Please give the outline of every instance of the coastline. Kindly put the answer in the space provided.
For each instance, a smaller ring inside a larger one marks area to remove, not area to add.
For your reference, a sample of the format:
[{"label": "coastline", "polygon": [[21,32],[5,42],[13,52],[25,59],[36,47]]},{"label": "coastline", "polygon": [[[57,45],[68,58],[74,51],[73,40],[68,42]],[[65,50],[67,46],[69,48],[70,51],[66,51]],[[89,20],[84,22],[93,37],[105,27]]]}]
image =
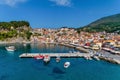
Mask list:
[{"label": "coastline", "polygon": [[[106,51],[102,52],[102,51],[99,53],[103,55],[99,56],[98,55],[99,59],[107,61],[113,63],[120,64],[120,56],[118,55],[114,55],[109,52],[104,52]],[[80,46],[76,46],[69,44],[62,43],[50,42],[46,42],[42,44],[56,44],[68,47],[76,49],[80,51],[82,51],[88,54],[90,54],[89,49],[86,49]],[[35,43],[30,41],[22,42],[11,42],[3,41],[1,42],[0,40],[0,44],[10,44],[21,43],[25,44],[24,43],[26,44],[29,43]],[[102,53],[107,53],[107,55],[105,54]],[[93,59],[94,53],[93,56],[91,56]],[[119,57],[119,58],[118,59],[118,57]]]},{"label": "coastline", "polygon": [[70,45],[70,44],[58,43],[60,45],[68,47],[78,49],[76,50],[82,51],[86,53],[90,53],[89,52],[88,50],[83,48],[79,46]]},{"label": "coastline", "polygon": [[[104,52],[101,50],[101,52],[99,54],[101,54],[101,56],[97,56],[99,59],[104,60],[111,63],[120,64],[120,56],[119,55],[114,55],[109,52],[104,51]],[[50,42],[49,43],[48,42],[44,44],[58,44],[58,45],[62,45],[62,46],[70,47],[70,48],[73,48],[83,52],[82,51],[88,54],[90,54],[90,50],[89,49],[86,49],[80,46],[71,45],[71,44],[65,44],[65,43],[56,43],[56,42]],[[94,55],[96,55],[96,53],[92,53],[92,56],[91,56],[93,59]],[[106,53],[106,54],[103,54],[103,53]],[[117,58],[118,56],[119,58]],[[92,50],[93,51],[93,50]],[[103,53],[102,52],[103,52]],[[107,54],[107,55],[106,55]]]}]

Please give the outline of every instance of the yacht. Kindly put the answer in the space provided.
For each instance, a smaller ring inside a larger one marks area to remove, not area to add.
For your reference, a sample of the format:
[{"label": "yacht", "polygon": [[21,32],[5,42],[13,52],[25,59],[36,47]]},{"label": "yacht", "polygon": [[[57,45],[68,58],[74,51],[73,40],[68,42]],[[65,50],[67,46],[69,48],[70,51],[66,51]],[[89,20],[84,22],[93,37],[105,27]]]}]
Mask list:
[{"label": "yacht", "polygon": [[64,68],[68,68],[70,66],[70,62],[65,62],[64,64]]},{"label": "yacht", "polygon": [[7,46],[9,47],[5,47],[7,51],[15,51],[16,50],[14,46]]}]

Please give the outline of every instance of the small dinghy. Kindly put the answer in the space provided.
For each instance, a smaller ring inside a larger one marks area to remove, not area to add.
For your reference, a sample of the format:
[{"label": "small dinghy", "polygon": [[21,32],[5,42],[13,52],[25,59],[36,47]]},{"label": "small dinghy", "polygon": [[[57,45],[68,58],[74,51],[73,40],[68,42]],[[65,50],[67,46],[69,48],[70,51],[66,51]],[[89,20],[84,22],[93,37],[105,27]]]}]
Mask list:
[{"label": "small dinghy", "polygon": [[57,56],[56,58],[56,62],[60,62],[60,56]]},{"label": "small dinghy", "polygon": [[14,46],[8,46],[10,47],[5,47],[7,51],[15,51],[16,50]]},{"label": "small dinghy", "polygon": [[49,55],[45,55],[43,61],[47,63],[48,62],[50,61],[50,56]]},{"label": "small dinghy", "polygon": [[70,62],[65,62],[64,64],[64,68],[68,68],[70,66]]}]

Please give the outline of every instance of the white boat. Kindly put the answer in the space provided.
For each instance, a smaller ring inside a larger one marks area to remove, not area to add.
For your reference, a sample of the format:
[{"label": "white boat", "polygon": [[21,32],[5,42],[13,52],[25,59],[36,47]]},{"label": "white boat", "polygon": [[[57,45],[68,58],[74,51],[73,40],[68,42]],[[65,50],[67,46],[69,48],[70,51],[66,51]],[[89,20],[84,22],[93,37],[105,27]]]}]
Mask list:
[{"label": "white boat", "polygon": [[26,46],[26,43],[24,43],[23,46]]},{"label": "white boat", "polygon": [[64,64],[64,68],[68,68],[70,66],[70,62],[65,62]]},{"label": "white boat", "polygon": [[10,47],[5,47],[7,51],[15,51],[16,50],[14,46],[8,46]]},{"label": "white boat", "polygon": [[95,59],[99,61],[100,59],[96,56],[94,56],[94,60]]},{"label": "white boat", "polygon": [[57,56],[56,58],[56,62],[60,62],[60,56]]},{"label": "white boat", "polygon": [[90,57],[87,58],[90,60],[92,60],[92,58]]},{"label": "white boat", "polygon": [[48,62],[50,61],[50,56],[46,55],[45,54],[43,61],[47,63]]}]

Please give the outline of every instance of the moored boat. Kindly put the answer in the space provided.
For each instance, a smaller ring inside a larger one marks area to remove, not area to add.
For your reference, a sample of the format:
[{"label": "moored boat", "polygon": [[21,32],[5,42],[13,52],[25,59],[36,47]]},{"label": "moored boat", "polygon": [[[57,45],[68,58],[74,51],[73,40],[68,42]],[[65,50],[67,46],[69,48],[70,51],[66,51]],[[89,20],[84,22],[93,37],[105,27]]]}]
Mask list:
[{"label": "moored boat", "polygon": [[56,62],[60,62],[60,56],[57,56],[56,58]]},{"label": "moored boat", "polygon": [[43,61],[47,63],[48,62],[50,61],[50,56],[49,55],[45,55]]},{"label": "moored boat", "polygon": [[34,57],[36,59],[43,59],[45,57],[43,55],[39,55]]},{"label": "moored boat", "polygon": [[98,56],[93,56],[94,58],[95,59],[99,61],[100,59],[99,60]]},{"label": "moored boat", "polygon": [[26,46],[26,43],[23,43],[23,46]]},{"label": "moored boat", "polygon": [[68,68],[70,66],[70,62],[65,62],[64,64],[64,68]]},{"label": "moored boat", "polygon": [[7,46],[9,47],[5,47],[7,51],[15,51],[16,50],[14,46]]}]

